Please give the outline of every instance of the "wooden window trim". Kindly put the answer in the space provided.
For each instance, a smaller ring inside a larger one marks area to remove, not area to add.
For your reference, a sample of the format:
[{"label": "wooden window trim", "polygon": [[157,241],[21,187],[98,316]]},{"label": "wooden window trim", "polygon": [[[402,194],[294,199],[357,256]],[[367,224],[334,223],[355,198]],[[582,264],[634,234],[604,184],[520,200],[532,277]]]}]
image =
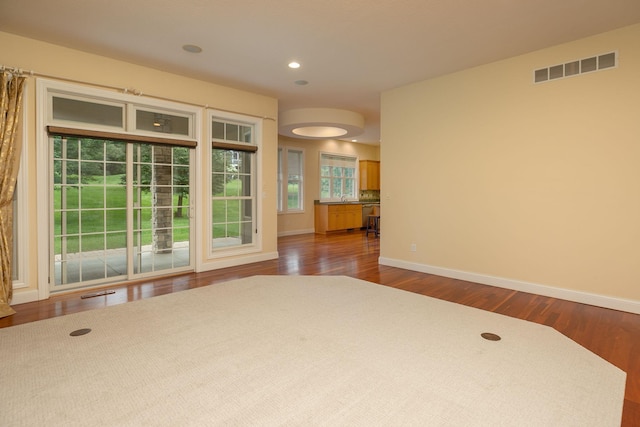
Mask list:
[{"label": "wooden window trim", "polygon": [[159,144],[194,148],[197,146],[197,142],[192,140],[174,139],[152,136],[146,136],[134,134],[129,134],[112,132],[70,128],[55,126],[47,126],[47,130],[50,135],[85,137],[133,142],[139,142]]},{"label": "wooden window trim", "polygon": [[258,151],[258,147],[254,145],[242,144],[237,144],[222,142],[217,142],[213,141],[212,144],[212,148],[217,149],[232,150],[237,151],[250,152],[254,153]]}]

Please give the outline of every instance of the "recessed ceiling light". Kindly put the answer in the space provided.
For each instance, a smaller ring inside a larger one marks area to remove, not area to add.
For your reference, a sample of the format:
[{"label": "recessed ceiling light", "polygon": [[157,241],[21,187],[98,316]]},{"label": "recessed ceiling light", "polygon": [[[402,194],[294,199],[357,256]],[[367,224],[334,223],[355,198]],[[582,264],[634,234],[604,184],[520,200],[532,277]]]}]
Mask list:
[{"label": "recessed ceiling light", "polygon": [[301,65],[297,62],[293,61],[288,64],[289,68],[295,69],[300,68]]},{"label": "recessed ceiling light", "polygon": [[191,53],[198,53],[202,52],[202,48],[196,45],[188,44],[182,46],[183,50],[184,50]]},{"label": "recessed ceiling light", "polygon": [[333,138],[343,136],[347,134],[348,130],[341,127],[331,126],[301,126],[303,127],[294,128],[291,132],[298,136],[310,138]]},{"label": "recessed ceiling light", "polygon": [[341,137],[350,139],[362,133],[364,126],[364,117],[360,114],[352,111],[330,108],[300,108],[284,111],[279,114],[279,133],[286,136],[313,139],[324,138],[324,139]]},{"label": "recessed ceiling light", "polygon": [[297,85],[302,85],[300,86],[307,85],[309,82],[305,80],[304,80],[296,80],[294,83]]}]

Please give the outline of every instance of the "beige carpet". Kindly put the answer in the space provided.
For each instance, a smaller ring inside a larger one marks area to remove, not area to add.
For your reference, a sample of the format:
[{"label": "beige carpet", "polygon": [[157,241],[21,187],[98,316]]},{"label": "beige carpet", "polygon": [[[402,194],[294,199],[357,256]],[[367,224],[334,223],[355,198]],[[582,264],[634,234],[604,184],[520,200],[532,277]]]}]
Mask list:
[{"label": "beige carpet", "polygon": [[[375,426],[616,426],[620,424],[626,374],[550,328],[346,277],[258,276],[0,330],[0,425],[5,426],[210,426]],[[499,334],[503,339],[495,342],[480,338],[483,331]],[[89,334],[71,337],[71,331],[91,327]]]}]

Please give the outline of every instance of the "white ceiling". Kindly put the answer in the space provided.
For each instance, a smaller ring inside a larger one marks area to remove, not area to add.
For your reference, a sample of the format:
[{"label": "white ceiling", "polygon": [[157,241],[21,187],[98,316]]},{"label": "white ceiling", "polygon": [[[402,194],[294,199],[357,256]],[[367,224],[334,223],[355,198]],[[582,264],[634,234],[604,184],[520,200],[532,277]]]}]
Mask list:
[{"label": "white ceiling", "polygon": [[[77,0],[0,0],[0,30],[271,96],[278,98],[280,111],[301,107],[338,108],[359,112],[366,118],[365,133],[358,138],[360,142],[379,143],[380,93],[391,88],[532,51],[640,22],[640,0],[269,0],[119,0],[99,1]],[[204,50],[198,54],[186,53],[181,47],[186,44],[196,44]],[[303,66],[295,71],[286,67],[290,60],[297,60]],[[295,84],[295,80],[308,80],[306,87]]]}]

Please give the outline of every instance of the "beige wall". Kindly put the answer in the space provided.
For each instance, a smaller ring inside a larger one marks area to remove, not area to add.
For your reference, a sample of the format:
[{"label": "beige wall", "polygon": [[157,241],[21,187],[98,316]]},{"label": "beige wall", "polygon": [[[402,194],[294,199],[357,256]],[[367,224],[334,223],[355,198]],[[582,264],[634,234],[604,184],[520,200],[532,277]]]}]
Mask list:
[{"label": "beige wall", "polygon": [[[382,95],[382,139],[381,150],[382,202],[385,213],[381,257],[383,263],[456,276],[568,297],[605,296],[637,308],[640,299],[640,27],[637,25],[389,91]],[[533,85],[532,70],[616,50],[619,54],[619,68]],[[412,243],[416,244],[416,252],[409,251]]]},{"label": "beige wall", "polygon": [[304,212],[298,213],[284,213],[278,215],[278,236],[308,233],[314,231],[314,210],[313,206],[314,200],[319,200],[319,157],[321,152],[357,156],[359,160],[379,160],[380,151],[378,146],[347,142],[336,140],[318,140],[295,139],[279,136],[279,146],[299,148],[303,149],[305,158],[304,171]]},{"label": "beige wall", "polygon": [[[91,85],[108,86],[140,90],[142,94],[187,103],[254,116],[272,118],[263,120],[262,158],[261,173],[263,206],[260,211],[263,234],[262,255],[268,257],[277,257],[276,173],[277,169],[277,99],[200,81],[157,70],[61,47],[0,32],[0,64],[68,80],[86,82]],[[28,288],[16,290],[14,300],[21,300],[20,293],[33,293],[38,283],[37,268],[36,211],[47,207],[36,200],[36,181],[38,172],[36,168],[36,112],[35,77],[30,77],[27,84],[26,105],[26,152],[28,156],[28,171],[29,223],[33,225],[30,229],[29,242]],[[244,262],[241,255],[226,260],[226,264],[235,264]],[[203,111],[202,135],[205,136],[206,115]],[[199,248],[204,258],[207,248]],[[207,200],[207,195],[202,192],[200,196]],[[190,59],[185,55],[185,61]],[[202,215],[202,209],[197,213]]]}]

